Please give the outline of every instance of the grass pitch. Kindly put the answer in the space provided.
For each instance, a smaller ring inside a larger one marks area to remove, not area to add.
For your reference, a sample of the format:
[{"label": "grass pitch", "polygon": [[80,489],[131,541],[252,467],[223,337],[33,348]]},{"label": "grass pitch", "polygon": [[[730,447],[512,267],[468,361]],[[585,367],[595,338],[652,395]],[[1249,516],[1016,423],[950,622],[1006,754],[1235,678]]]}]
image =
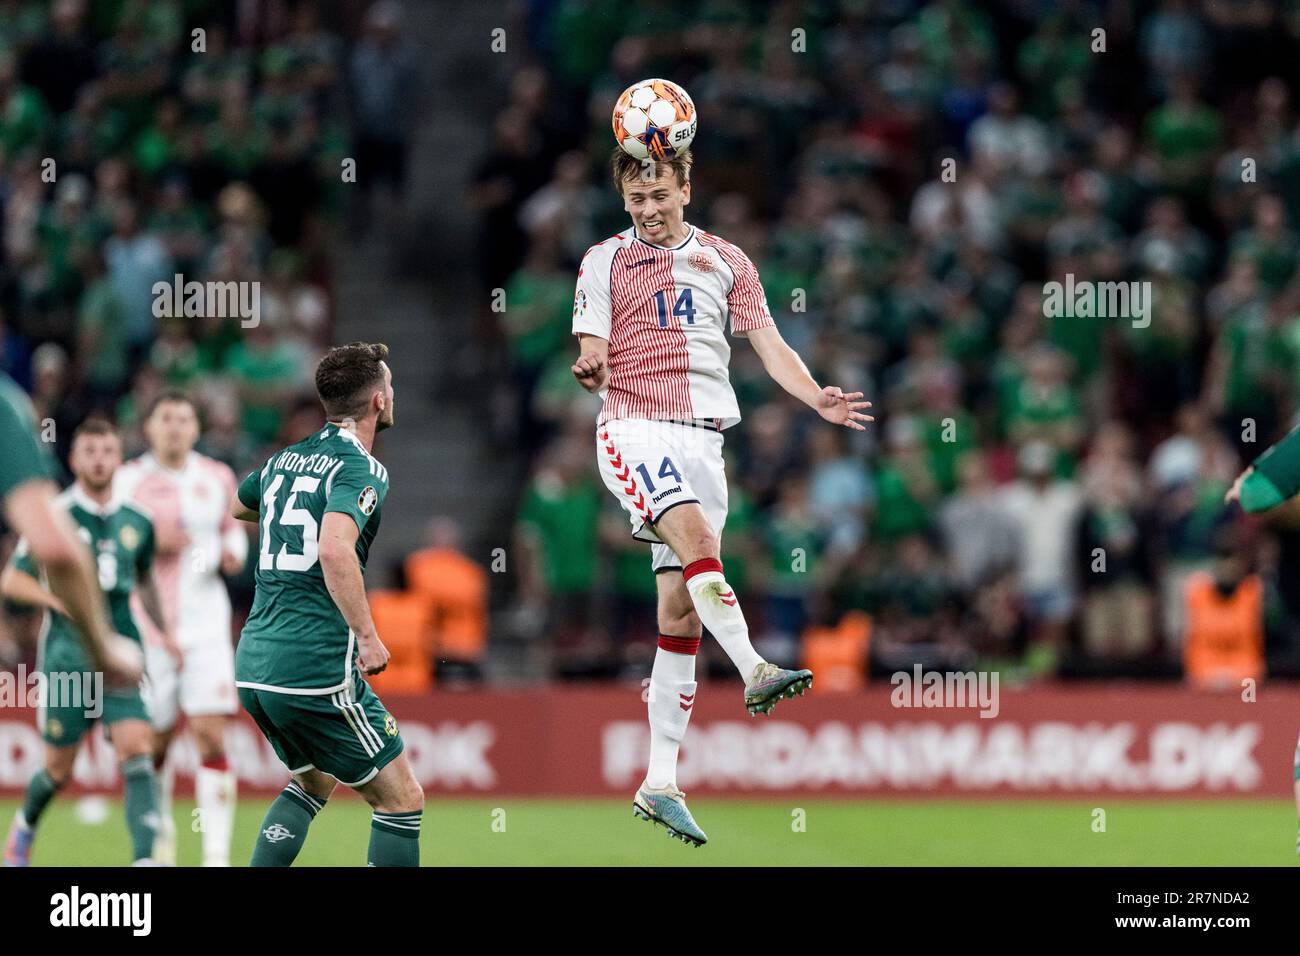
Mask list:
[{"label": "grass pitch", "polygon": [[[757,799],[745,800],[691,799],[691,808],[711,842],[698,850],[668,838],[664,829],[633,819],[629,799],[565,800],[502,797],[495,799],[435,799],[427,804],[421,841],[424,865],[499,866],[921,865],[1036,866],[1118,865],[1257,866],[1297,865],[1294,806],[1287,800],[1178,801],[1024,801]],[[45,866],[117,866],[129,862],[129,847],[120,801],[57,799],[40,823],[33,863]],[[316,819],[298,866],[364,866],[369,830],[369,808],[353,796],[339,794]],[[237,866],[248,860],[268,800],[245,798],[239,802],[233,856]],[[198,865],[200,835],[190,832],[192,801],[176,804],[180,865]],[[1093,832],[1095,807],[1105,809],[1105,832]],[[0,800],[0,818],[7,824],[17,803]]]}]

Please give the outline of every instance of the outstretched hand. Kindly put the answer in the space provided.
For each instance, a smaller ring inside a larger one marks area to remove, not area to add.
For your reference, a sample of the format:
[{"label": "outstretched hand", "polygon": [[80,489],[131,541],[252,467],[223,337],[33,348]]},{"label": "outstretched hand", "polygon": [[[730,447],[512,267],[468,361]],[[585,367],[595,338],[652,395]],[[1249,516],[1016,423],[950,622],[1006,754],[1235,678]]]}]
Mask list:
[{"label": "outstretched hand", "polygon": [[1229,504],[1240,501],[1241,490],[1245,480],[1254,470],[1254,466],[1252,465],[1241,472],[1236,478],[1233,483],[1225,494],[1224,499],[1225,504]]},{"label": "outstretched hand", "polygon": [[872,407],[872,403],[860,400],[864,397],[862,392],[845,393],[837,386],[827,386],[822,389],[817,408],[818,415],[829,422],[858,430],[865,430],[864,422],[874,421],[874,417],[863,413],[859,410]]}]

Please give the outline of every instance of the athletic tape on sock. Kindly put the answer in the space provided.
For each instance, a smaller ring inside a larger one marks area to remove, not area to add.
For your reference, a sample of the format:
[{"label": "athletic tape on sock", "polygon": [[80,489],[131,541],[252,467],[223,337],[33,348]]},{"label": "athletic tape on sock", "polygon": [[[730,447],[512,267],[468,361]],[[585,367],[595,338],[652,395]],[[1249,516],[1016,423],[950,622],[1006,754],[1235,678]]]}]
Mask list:
[{"label": "athletic tape on sock", "polygon": [[672,682],[651,680],[648,707],[650,725],[671,740],[681,743],[696,699],[697,681]]}]

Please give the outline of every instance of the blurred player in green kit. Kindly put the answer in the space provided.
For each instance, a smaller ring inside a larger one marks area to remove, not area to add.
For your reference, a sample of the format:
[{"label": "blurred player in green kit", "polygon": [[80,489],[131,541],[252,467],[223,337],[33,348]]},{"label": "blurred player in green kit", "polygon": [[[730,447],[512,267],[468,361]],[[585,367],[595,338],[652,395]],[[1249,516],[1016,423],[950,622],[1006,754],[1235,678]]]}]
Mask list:
[{"label": "blurred player in green kit", "polygon": [[[39,560],[29,540],[24,536],[0,579],[0,591],[8,600],[45,609],[38,668],[45,682],[39,720],[46,746],[44,766],[32,778],[10,830],[4,861],[9,866],[28,866],[38,821],[57,791],[69,781],[80,744],[96,722],[103,722],[124,780],[126,818],[136,864],[149,863],[158,822],[152,758],[152,733],[139,683],[105,687],[83,636],[64,600],[50,590],[50,571]],[[52,502],[71,519],[81,540],[91,549],[98,584],[107,598],[112,630],[139,645],[139,634],[130,612],[130,595],[138,587],[144,608],[160,629],[169,648],[176,646],[164,621],[152,572],[154,528],[146,513],[112,495],[113,475],[122,462],[122,442],[111,422],[91,417],[76,429],[69,462],[76,481]]]},{"label": "blurred player in green kit", "polygon": [[[1237,477],[1224,499],[1228,502],[1238,501],[1245,512],[1256,513],[1263,512],[1285,503],[1300,493],[1300,426],[1263,453]],[[1298,817],[1300,817],[1300,741],[1298,741],[1293,767],[1294,790]],[[1300,854],[1300,833],[1297,837],[1297,853]]]}]

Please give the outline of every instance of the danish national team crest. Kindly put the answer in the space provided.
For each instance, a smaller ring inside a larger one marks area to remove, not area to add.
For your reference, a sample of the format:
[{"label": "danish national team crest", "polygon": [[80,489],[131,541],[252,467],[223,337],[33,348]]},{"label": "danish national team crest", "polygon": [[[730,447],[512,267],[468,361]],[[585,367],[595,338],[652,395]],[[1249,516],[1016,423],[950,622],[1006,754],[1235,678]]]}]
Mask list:
[{"label": "danish national team crest", "polygon": [[696,251],[689,254],[687,258],[688,265],[694,270],[701,273],[710,273],[716,271],[716,264],[713,258],[706,252],[700,251]]},{"label": "danish national team crest", "polygon": [[364,515],[368,516],[373,513],[378,503],[378,496],[374,486],[367,486],[360,494],[358,500],[358,508]]}]

